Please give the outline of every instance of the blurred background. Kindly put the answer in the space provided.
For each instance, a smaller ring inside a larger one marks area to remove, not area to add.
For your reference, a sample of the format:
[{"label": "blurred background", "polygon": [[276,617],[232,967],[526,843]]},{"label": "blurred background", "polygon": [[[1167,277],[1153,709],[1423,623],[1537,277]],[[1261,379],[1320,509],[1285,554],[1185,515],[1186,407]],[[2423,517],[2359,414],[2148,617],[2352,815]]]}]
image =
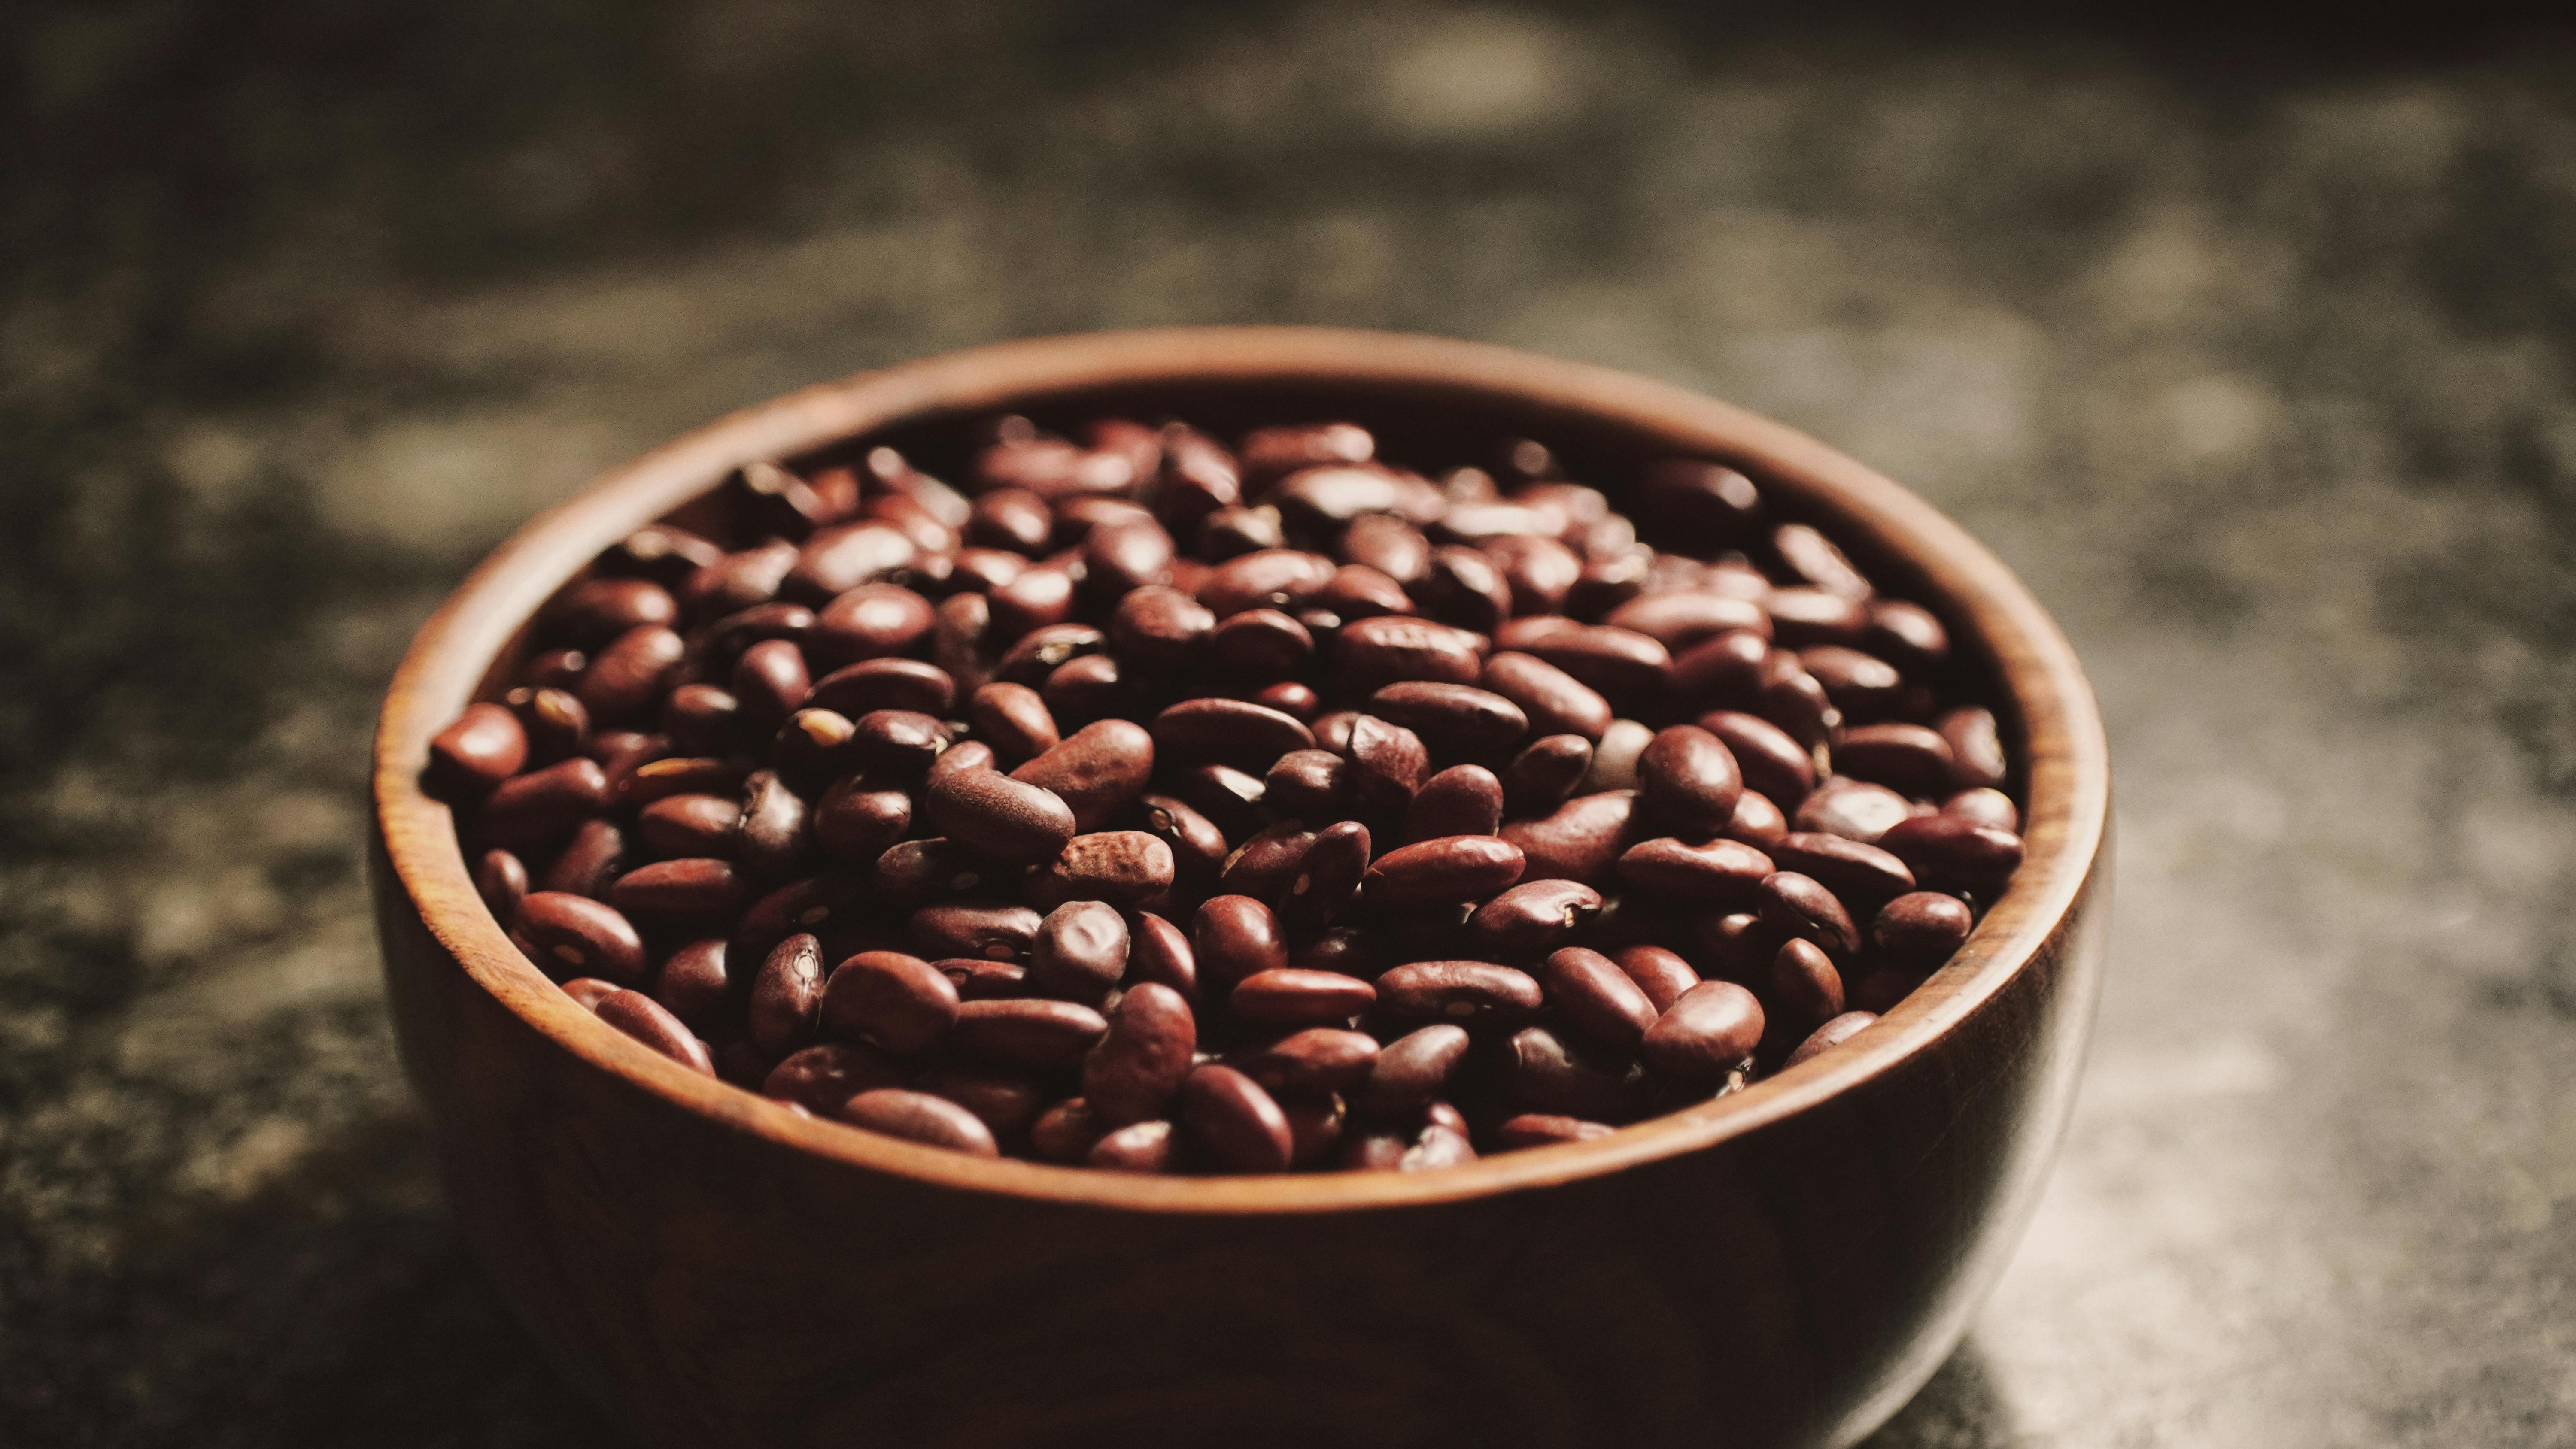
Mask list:
[{"label": "blurred background", "polygon": [[468,0],[0,4],[0,1078],[0,1440],[13,1445],[595,1445],[606,1431],[532,1359],[447,1220],[391,1047],[358,865],[362,772],[375,698],[412,630],[484,549],[606,465],[726,409],[859,368],[1004,336],[1167,321],[1319,321],[1461,334],[1643,370],[1782,416],[1910,483],[1986,537],[2058,613],[2095,672],[2118,749],[2120,859],[2114,971],[2067,1152],[2021,1253],[1960,1352],[1878,1445],[2576,1444],[2576,48],[2501,11],[2406,22],[2345,14],[2330,33],[2169,8],[2069,22],[2034,4],[1957,9],[1519,4]]}]

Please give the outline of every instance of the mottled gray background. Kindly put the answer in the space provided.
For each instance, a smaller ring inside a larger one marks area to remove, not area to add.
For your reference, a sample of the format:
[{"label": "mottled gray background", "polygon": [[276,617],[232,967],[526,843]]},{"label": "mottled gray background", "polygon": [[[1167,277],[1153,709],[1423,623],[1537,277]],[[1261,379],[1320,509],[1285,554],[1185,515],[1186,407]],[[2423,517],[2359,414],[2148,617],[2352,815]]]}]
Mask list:
[{"label": "mottled gray background", "polygon": [[2122,24],[2075,32],[1985,12],[1946,26],[1625,6],[682,3],[509,0],[111,4],[0,5],[0,249],[0,1440],[15,1445],[583,1445],[604,1431],[530,1360],[448,1223],[390,1050],[357,868],[361,764],[375,696],[411,630],[481,550],[604,465],[728,407],[867,365],[1008,335],[1171,320],[1325,321],[1454,332],[1637,368],[1777,413],[1913,483],[1990,540],[2060,614],[2102,689],[2120,761],[2117,955],[2086,1091],[2041,1215],[1966,1347],[1880,1441],[1886,1446],[2576,1445],[2576,327],[2576,64],[2550,35]]}]

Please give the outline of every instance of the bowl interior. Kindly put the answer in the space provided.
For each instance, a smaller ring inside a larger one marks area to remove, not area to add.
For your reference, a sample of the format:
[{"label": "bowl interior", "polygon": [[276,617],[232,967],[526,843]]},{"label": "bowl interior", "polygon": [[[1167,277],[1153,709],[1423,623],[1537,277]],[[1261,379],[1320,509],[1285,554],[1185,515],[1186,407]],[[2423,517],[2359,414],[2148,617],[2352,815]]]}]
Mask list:
[{"label": "bowl interior", "polygon": [[[533,522],[487,561],[423,630],[395,683],[380,729],[375,793],[390,860],[430,928],[463,968],[559,1047],[742,1129],[864,1167],[958,1186],[1152,1210],[1296,1211],[1448,1199],[1578,1178],[1714,1143],[1820,1100],[1928,1046],[2029,959],[2072,900],[2098,849],[2107,802],[2107,756],[2089,692],[2061,635],[2014,577],[1978,544],[1916,496],[1801,434],[1702,397],[1625,374],[1478,345],[1368,333],[1256,328],[1101,334],[998,345],[827,384],[721,420],[603,478],[582,496]],[[1489,462],[1496,438],[1534,437],[1556,453],[1568,478],[1603,489],[1617,508],[1638,463],[1680,453],[1730,462],[1756,479],[1773,516],[1815,523],[1886,589],[1931,608],[1952,632],[1956,690],[1992,704],[2005,731],[2029,849],[2023,868],[1958,955],[1875,1026],[1821,1056],[1728,1096],[1626,1127],[1603,1139],[1516,1152],[1426,1174],[1345,1173],[1243,1178],[1151,1178],[953,1154],[801,1117],[755,1094],[695,1075],[625,1038],[565,997],[513,948],[473,890],[448,812],[416,784],[428,739],[472,698],[498,696],[523,658],[534,609],[614,539],[656,518],[722,531],[716,487],[733,467],[763,457],[820,465],[888,444],[934,476],[963,475],[970,423],[1000,410],[1063,429],[1098,415],[1186,421],[1225,438],[1266,423],[1348,418],[1376,432],[1384,458],[1423,470]]]}]

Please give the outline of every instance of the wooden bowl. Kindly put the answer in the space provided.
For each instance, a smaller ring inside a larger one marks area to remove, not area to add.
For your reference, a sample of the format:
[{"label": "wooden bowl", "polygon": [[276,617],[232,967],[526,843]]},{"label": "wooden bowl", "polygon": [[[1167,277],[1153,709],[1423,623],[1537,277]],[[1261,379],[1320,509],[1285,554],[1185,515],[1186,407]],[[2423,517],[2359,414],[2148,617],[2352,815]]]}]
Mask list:
[{"label": "wooden bowl", "polygon": [[[2108,752],[2092,695],[2066,640],[2015,577],[1957,526],[1900,486],[1796,431],[1667,385],[1595,367],[1434,338],[1314,329],[1218,328],[1085,335],[996,345],[846,378],[735,414],[614,471],[504,544],[424,627],[391,685],[375,750],[372,881],[404,1062],[428,1107],[454,1208],[528,1326],[568,1376],[645,1442],[666,1445],[1841,1445],[1861,1438],[1903,1404],[1950,1351],[2027,1220],[2067,1114],[2097,994],[2107,903]],[[525,961],[475,894],[448,810],[417,787],[429,737],[512,665],[534,609],[605,545],[694,498],[744,461],[820,454],[864,435],[936,452],[962,421],[1002,409],[1067,421],[1099,410],[1184,416],[1221,430],[1259,421],[1348,416],[1379,431],[1392,457],[1477,458],[1496,434],[1537,436],[1595,481],[1651,454],[1727,459],[1761,481],[1775,509],[1820,523],[1892,589],[1932,606],[1996,686],[2027,809],[2028,860],[1955,961],[1850,1043],[1742,1092],[1586,1142],[1509,1154],[1442,1171],[1198,1179],[1137,1177],[952,1154],[820,1121],[686,1070],[598,1022]]]}]

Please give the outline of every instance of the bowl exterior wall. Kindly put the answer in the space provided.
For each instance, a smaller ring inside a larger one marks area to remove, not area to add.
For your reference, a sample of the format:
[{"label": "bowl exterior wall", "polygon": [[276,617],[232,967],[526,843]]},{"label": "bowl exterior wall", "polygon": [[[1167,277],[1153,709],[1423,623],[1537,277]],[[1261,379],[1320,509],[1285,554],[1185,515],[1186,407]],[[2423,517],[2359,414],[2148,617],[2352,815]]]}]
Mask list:
[{"label": "bowl exterior wall", "polygon": [[645,1442],[663,1446],[1214,1444],[1588,1446],[1846,1444],[1890,1415],[1948,1353],[2026,1221],[2071,1102],[2102,966],[2107,854],[2035,959],[1928,1050],[1819,1105],[1692,1153],[1574,1182],[1423,1206],[1249,1216],[1112,1211],[945,1188],[800,1151],[695,1112],[561,1050],[484,989],[432,938],[377,840],[371,856],[388,981],[406,1066],[430,1110],[443,1173],[461,1221],[514,1306],[572,1379]]}]

